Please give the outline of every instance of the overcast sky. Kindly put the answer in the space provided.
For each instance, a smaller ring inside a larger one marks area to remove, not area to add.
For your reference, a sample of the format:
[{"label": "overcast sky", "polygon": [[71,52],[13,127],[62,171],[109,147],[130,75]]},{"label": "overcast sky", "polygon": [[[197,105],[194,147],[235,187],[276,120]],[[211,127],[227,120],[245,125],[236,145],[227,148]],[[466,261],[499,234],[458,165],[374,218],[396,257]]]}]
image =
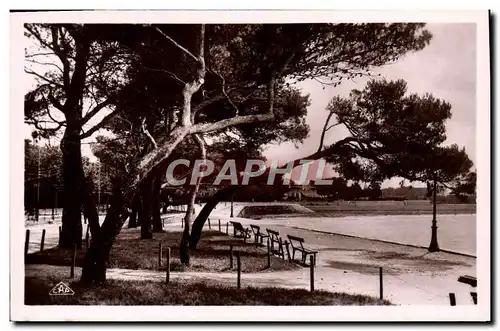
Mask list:
[{"label": "overcast sky", "polygon": [[[476,37],[475,24],[464,24],[449,23],[445,24],[428,24],[427,27],[434,36],[429,45],[421,51],[409,54],[395,63],[378,69],[375,72],[390,80],[405,79],[408,85],[408,93],[432,93],[435,97],[448,101],[452,106],[452,117],[447,123],[447,144],[455,143],[460,146],[464,146],[471,159],[475,162],[476,152],[475,140],[476,98]],[[309,155],[317,149],[322,128],[327,115],[325,108],[331,98],[336,95],[347,96],[351,89],[362,89],[368,78],[359,78],[353,81],[346,82],[335,88],[327,86],[324,90],[320,83],[313,81],[302,82],[299,86],[305,94],[310,94],[311,105],[308,110],[307,121],[311,129],[309,138],[297,149],[290,143],[266,147],[265,155],[268,159],[289,160]],[[346,130],[342,128],[334,128],[328,132],[324,143],[332,143],[346,135]],[[82,154],[94,160],[89,144],[82,144]],[[382,186],[398,186],[400,178],[385,182]],[[31,130],[26,127],[26,137],[30,136]],[[100,132],[84,142],[94,141],[94,136],[102,133]]]},{"label": "overcast sky", "polygon": [[[434,35],[429,45],[421,51],[409,54],[397,62],[378,69],[375,72],[390,80],[403,79],[408,83],[408,93],[431,93],[436,97],[451,103],[452,118],[447,122],[446,129],[447,138],[446,145],[455,143],[460,146],[464,146],[471,160],[475,161],[476,153],[475,139],[476,93],[476,33],[475,24],[446,24],[428,24],[427,28]],[[326,107],[331,98],[336,95],[347,96],[352,89],[362,89],[369,78],[359,78],[336,87],[327,86],[324,90],[321,84],[315,81],[301,82],[300,87],[304,93],[310,93],[311,105],[308,110],[307,121],[311,129],[309,137],[302,146],[297,149],[290,143],[267,147],[264,155],[270,159],[290,160],[309,155],[317,150],[320,136],[327,114]],[[346,136],[348,130],[333,128],[327,134],[325,143],[332,143]],[[384,183],[384,187],[398,185],[401,179],[395,179]],[[294,173],[293,178],[298,178]]]}]

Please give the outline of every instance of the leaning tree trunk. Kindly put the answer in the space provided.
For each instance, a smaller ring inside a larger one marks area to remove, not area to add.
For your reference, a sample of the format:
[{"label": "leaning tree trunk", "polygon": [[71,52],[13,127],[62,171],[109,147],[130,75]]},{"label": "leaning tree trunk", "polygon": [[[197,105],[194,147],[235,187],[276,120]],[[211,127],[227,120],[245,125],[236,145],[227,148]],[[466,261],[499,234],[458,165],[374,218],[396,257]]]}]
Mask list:
[{"label": "leaning tree trunk", "polygon": [[79,125],[73,124],[72,126],[68,120],[68,126],[66,129],[65,134],[61,142],[61,147],[63,158],[63,176],[64,198],[62,221],[62,230],[59,239],[59,247],[71,249],[76,244],[79,249],[82,247],[82,233],[81,210],[83,195],[84,177],[81,150],[81,142],[78,136],[79,132]]},{"label": "leaning tree trunk", "polygon": [[234,186],[230,186],[223,188],[218,191],[211,197],[207,201],[205,205],[200,212],[196,218],[193,223],[192,228],[190,239],[190,248],[195,250],[201,236],[202,230],[205,223],[213,209],[215,208],[218,203],[232,196],[241,186]]}]

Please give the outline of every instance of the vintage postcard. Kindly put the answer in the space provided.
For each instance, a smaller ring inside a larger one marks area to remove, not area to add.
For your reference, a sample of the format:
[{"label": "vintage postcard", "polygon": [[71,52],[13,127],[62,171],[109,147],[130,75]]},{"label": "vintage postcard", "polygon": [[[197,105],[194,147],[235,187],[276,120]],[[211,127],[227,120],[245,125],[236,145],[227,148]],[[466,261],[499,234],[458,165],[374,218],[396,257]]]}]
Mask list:
[{"label": "vintage postcard", "polygon": [[63,12],[11,12],[11,70],[11,216],[11,319],[15,321],[490,321],[490,97],[489,12],[483,11],[98,11],[71,11]]}]

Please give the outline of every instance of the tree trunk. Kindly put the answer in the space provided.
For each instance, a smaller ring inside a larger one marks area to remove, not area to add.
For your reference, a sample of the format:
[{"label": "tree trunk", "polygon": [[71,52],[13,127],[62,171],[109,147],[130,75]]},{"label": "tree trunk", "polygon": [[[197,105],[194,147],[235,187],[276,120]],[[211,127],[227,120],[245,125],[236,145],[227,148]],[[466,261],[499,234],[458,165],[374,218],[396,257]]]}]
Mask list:
[{"label": "tree trunk", "polygon": [[[81,281],[85,283],[103,284],[106,279],[106,269],[112,245],[125,219],[128,215],[123,209],[124,202],[121,194],[118,190],[113,195],[111,204],[109,208],[102,226],[95,228],[92,226],[98,223],[98,215],[95,203],[85,203],[86,214],[89,218],[89,223],[91,226],[92,238],[91,245],[85,254],[82,272]],[[119,219],[122,214],[123,219]]]},{"label": "tree trunk", "polygon": [[221,189],[215,193],[212,197],[208,199],[205,205],[196,218],[193,223],[192,228],[190,239],[190,249],[196,249],[197,244],[201,236],[202,230],[205,223],[210,214],[217,204],[221,201],[223,201],[228,198],[242,186],[229,186]]},{"label": "tree trunk", "polygon": [[81,153],[81,142],[78,136],[79,130],[79,126],[72,128],[68,121],[68,125],[61,143],[61,148],[63,156],[63,174],[64,200],[62,220],[62,229],[59,240],[59,247],[70,249],[76,244],[80,250],[82,246],[82,234],[81,211],[82,201],[83,195],[84,177]]},{"label": "tree trunk", "polygon": [[157,176],[154,180],[153,186],[152,199],[152,211],[151,209],[152,216],[153,228],[153,232],[164,232],[163,229],[161,218],[160,208],[160,204],[161,200],[160,201],[161,180],[161,176]]},{"label": "tree trunk", "polygon": [[141,208],[139,212],[139,219],[141,227],[141,239],[153,239],[153,234],[151,230],[151,203],[152,189],[151,185],[153,180],[148,179],[140,185],[141,203]]},{"label": "tree trunk", "polygon": [[141,205],[141,200],[138,198],[134,200],[132,206],[132,210],[131,214],[129,218],[128,228],[136,228],[138,225],[137,221],[137,217],[140,211]]}]

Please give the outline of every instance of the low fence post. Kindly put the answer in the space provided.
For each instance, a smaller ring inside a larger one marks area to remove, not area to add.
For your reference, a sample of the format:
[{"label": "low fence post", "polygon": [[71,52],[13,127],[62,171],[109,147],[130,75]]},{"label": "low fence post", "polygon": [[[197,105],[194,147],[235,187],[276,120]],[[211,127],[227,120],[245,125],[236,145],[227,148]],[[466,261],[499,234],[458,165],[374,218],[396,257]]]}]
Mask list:
[{"label": "low fence post", "polygon": [[25,241],[25,249],[24,253],[25,257],[27,256],[29,247],[30,235],[30,230],[28,229],[26,230]]},{"label": "low fence post", "polygon": [[60,241],[62,229],[61,225],[60,227],[59,225],[59,239],[58,237],[60,243]]},{"label": "low fence post", "polygon": [[78,245],[74,244],[74,249],[72,263],[70,273],[70,278],[74,278],[74,271],[76,262],[77,250],[77,246]]},{"label": "low fence post", "polygon": [[455,293],[449,293],[450,302],[450,306],[456,306],[456,302]]},{"label": "low fence post", "polygon": [[270,268],[271,266],[271,252],[269,238],[267,240],[267,268]]},{"label": "low fence post", "polygon": [[237,267],[237,288],[240,289],[241,287],[241,264],[240,255],[240,251],[236,251]]},{"label": "low fence post", "polygon": [[211,225],[210,218],[208,218],[209,231],[210,229],[211,231]]},{"label": "low fence post", "polygon": [[221,230],[221,221],[219,218],[218,223],[219,232],[223,232]]},{"label": "low fence post", "polygon": [[44,243],[45,239],[46,231],[44,228],[42,231],[42,234],[40,246],[40,251],[43,252],[44,248]]},{"label": "low fence post", "polygon": [[162,243],[160,240],[159,245],[158,261],[158,267],[161,267],[162,265]]},{"label": "low fence post", "polygon": [[166,280],[167,285],[170,281],[170,263],[171,249],[169,246],[167,249],[167,263]]},{"label": "low fence post", "polygon": [[230,245],[229,253],[230,257],[230,269],[234,268],[233,267],[233,245]]},{"label": "low fence post", "polygon": [[379,269],[379,282],[380,296],[380,300],[383,300],[383,270],[381,266]]},{"label": "low fence post", "polygon": [[183,216],[181,224],[181,229],[185,228],[184,227],[185,218]]},{"label": "low fence post", "polygon": [[228,228],[229,224],[230,223],[226,222],[226,235],[228,235],[229,231],[228,233]]},{"label": "low fence post", "polygon": [[310,259],[310,287],[312,293],[314,290],[314,258],[311,254]]}]

